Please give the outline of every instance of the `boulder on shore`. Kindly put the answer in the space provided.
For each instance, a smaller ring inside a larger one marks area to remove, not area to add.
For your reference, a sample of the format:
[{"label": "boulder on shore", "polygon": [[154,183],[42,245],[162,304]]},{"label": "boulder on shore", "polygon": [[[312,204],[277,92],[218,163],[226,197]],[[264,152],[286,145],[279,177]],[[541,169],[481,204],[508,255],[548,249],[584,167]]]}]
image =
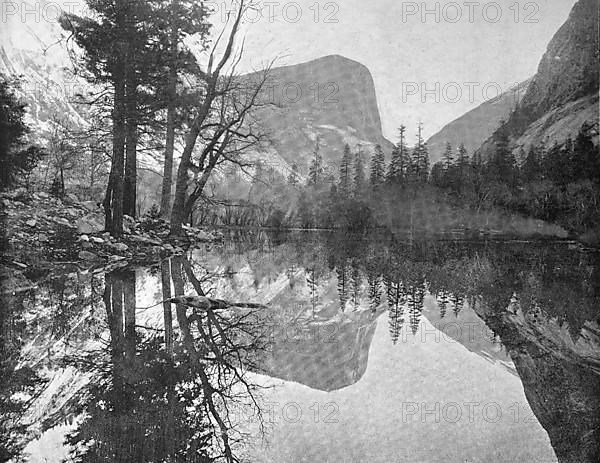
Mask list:
[{"label": "boulder on shore", "polygon": [[78,257],[83,260],[90,261],[100,260],[99,259],[99,257],[95,254],[91,252],[83,250],[79,252]]},{"label": "boulder on shore", "polygon": [[77,226],[79,234],[91,234],[98,233],[102,232],[104,228],[104,224],[98,219],[98,217],[92,214],[89,214],[81,218],[76,221]]}]

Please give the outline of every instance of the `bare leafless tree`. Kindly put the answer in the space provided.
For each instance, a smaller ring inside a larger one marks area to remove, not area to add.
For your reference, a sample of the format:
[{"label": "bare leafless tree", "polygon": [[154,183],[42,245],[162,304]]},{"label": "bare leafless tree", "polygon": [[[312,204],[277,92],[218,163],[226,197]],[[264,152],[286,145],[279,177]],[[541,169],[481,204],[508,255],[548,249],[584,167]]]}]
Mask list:
[{"label": "bare leafless tree", "polygon": [[[184,148],[178,169],[175,194],[171,217],[171,234],[176,235],[181,233],[183,223],[188,220],[196,202],[202,196],[205,186],[218,165],[228,162],[232,162],[244,165],[243,154],[251,149],[255,149],[260,145],[261,135],[257,130],[258,125],[253,122],[253,111],[261,104],[259,96],[266,82],[273,62],[269,63],[263,70],[246,77],[239,76],[236,71],[244,52],[243,44],[236,50],[235,45],[243,15],[253,5],[245,0],[240,0],[231,26],[227,34],[225,50],[219,60],[216,56],[216,51],[227,30],[227,24],[210,51],[206,72],[203,73],[204,89],[203,100],[199,106],[186,134]],[[192,171],[194,178],[189,178]]]}]

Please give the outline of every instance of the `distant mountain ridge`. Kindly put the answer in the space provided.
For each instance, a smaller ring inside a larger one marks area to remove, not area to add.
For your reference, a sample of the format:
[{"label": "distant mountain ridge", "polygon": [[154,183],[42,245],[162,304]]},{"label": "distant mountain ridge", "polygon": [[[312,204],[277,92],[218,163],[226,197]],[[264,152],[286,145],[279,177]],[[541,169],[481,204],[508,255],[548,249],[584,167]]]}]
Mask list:
[{"label": "distant mountain ridge", "polygon": [[[501,128],[508,131],[515,155],[528,150],[532,146],[544,143],[548,146],[556,142],[562,145],[569,136],[575,137],[584,123],[598,127],[599,111],[599,86],[600,70],[599,63],[598,22],[599,0],[580,0],[574,6],[568,18],[551,40],[534,76],[494,99],[486,102],[450,123],[428,140],[431,163],[441,160],[447,141],[455,148],[463,141],[470,155],[478,149],[484,158],[492,152],[494,145],[494,133]],[[595,142],[599,141],[595,130]]]},{"label": "distant mountain ridge", "polygon": [[270,104],[257,112],[257,119],[269,136],[268,150],[276,154],[290,166],[296,164],[301,174],[306,174],[318,139],[325,165],[336,170],[347,142],[353,150],[362,150],[367,156],[378,143],[389,156],[393,147],[392,143],[384,138],[373,78],[365,66],[353,60],[337,55],[331,55],[303,63],[272,69],[265,89]]},{"label": "distant mountain ridge", "polygon": [[549,44],[546,52],[541,61],[537,72],[525,95],[517,113],[512,119],[525,118],[532,122],[552,110],[598,91],[600,78],[599,73],[600,69],[598,60],[600,56],[598,36],[598,16],[600,5],[599,0],[579,0],[574,6],[567,20],[554,36]]},{"label": "distant mountain ridge", "polygon": [[[335,173],[346,142],[355,150],[364,152],[365,162],[377,144],[381,144],[388,157],[393,147],[392,143],[384,138],[373,78],[366,66],[337,54],[298,64],[273,68],[262,95],[264,102],[270,103],[256,111],[255,118],[269,136],[261,151],[249,154],[250,158],[258,159],[286,176],[296,164],[301,175],[306,174],[318,139],[325,166]],[[71,63],[67,52],[60,40],[63,34],[58,24],[43,24],[44,40],[38,39],[38,24],[26,24],[22,26],[39,42],[39,48],[21,49],[19,43],[9,36],[4,39],[0,51],[0,71],[8,76],[21,78],[22,88],[18,95],[28,104],[28,118],[37,135],[43,137],[51,133],[53,117],[68,118],[80,127],[86,126],[85,117],[73,100],[76,93],[86,93],[93,88],[88,82],[70,72]],[[47,42],[57,42],[47,50]]]},{"label": "distant mountain ridge", "polygon": [[[600,0],[579,0],[574,6],[567,20],[553,37],[527,90],[520,104],[501,129],[509,135],[516,153],[543,142],[547,146],[556,142],[562,144],[570,136],[575,137],[583,124],[587,121],[591,127],[596,127],[595,139],[597,143],[598,113],[598,94],[600,87],[600,71],[599,30],[598,15],[600,7]],[[481,153],[485,158],[494,148],[494,136],[481,146]]]},{"label": "distant mountain ridge", "polygon": [[455,150],[463,142],[470,155],[476,150],[490,137],[503,121],[507,120],[522,100],[532,80],[528,79],[493,99],[487,101],[448,124],[427,141],[430,158],[432,164],[442,159],[448,141]]}]

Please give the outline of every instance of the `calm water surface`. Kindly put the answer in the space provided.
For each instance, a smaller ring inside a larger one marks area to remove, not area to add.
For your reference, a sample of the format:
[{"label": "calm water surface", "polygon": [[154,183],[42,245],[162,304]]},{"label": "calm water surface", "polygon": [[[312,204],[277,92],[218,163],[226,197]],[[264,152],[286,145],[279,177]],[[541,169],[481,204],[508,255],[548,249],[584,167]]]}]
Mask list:
[{"label": "calm water surface", "polygon": [[[8,419],[1,431],[12,440],[11,452],[30,461],[183,461],[330,462],[562,462],[597,461],[600,422],[599,255],[569,243],[498,240],[462,240],[449,237],[350,237],[336,234],[274,233],[232,234],[224,245],[210,247],[145,268],[120,268],[110,272],[66,269],[39,276],[38,289],[13,296],[4,325],[4,412]],[[202,297],[223,300],[222,307],[205,309]],[[173,304],[164,300],[184,295],[197,297]]]}]

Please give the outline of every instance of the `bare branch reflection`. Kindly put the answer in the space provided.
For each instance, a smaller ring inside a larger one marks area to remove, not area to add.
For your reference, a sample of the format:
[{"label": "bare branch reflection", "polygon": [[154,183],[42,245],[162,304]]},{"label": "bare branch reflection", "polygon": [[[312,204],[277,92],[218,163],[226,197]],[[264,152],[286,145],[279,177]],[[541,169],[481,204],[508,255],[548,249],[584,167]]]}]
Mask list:
[{"label": "bare branch reflection", "polygon": [[[264,430],[258,395],[260,388],[249,379],[247,371],[255,366],[259,351],[266,349],[268,340],[261,325],[260,309],[247,307],[234,310],[215,310],[209,306],[201,309],[182,303],[195,295],[185,295],[186,283],[190,282],[198,297],[205,298],[200,281],[195,277],[192,264],[182,256],[160,263],[160,279],[163,298],[161,327],[136,327],[136,283],[134,270],[120,270],[107,274],[103,299],[110,336],[108,344],[99,351],[76,359],[77,365],[93,375],[93,381],[85,392],[79,412],[85,414],[85,419],[69,437],[72,461],[91,462],[109,461],[114,462],[171,461],[175,462],[242,461],[237,452],[242,452],[247,433],[237,425],[241,411],[252,407],[254,416],[259,417],[260,431]],[[175,318],[171,312],[175,305]]]}]

